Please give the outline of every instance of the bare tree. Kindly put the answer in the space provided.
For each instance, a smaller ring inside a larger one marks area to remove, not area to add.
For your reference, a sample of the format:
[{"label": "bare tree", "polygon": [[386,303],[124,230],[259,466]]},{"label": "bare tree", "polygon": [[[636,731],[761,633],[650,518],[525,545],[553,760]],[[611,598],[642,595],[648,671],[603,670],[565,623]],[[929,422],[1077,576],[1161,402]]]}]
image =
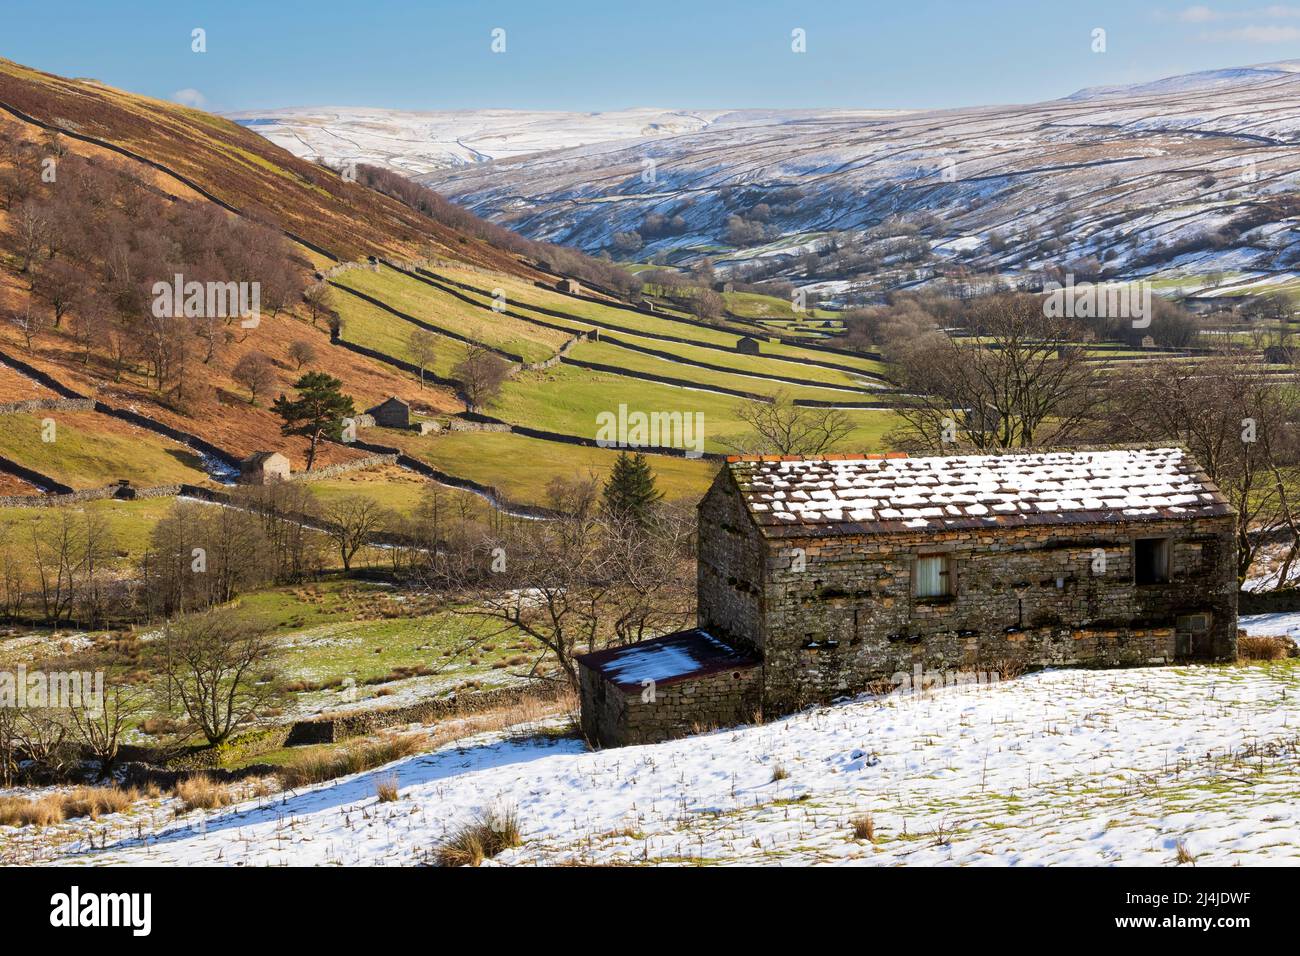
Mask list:
[{"label": "bare tree", "polygon": [[1295,497],[1300,484],[1300,404],[1290,383],[1279,382],[1261,374],[1257,360],[1250,355],[1226,354],[1196,364],[1173,360],[1143,364],[1142,368],[1115,374],[1098,427],[1109,440],[1180,444],[1190,451],[1235,508],[1238,578],[1247,578],[1261,542],[1279,537],[1288,543],[1274,584],[1285,585],[1300,554],[1300,504]]},{"label": "bare tree", "polygon": [[352,495],[340,499],[324,508],[324,516],[327,522],[324,531],[335,541],[346,572],[350,570],[352,561],[358,551],[382,525],[384,517],[383,509],[372,499],[356,495]]},{"label": "bare tree", "polygon": [[424,387],[424,378],[426,369],[433,364],[436,358],[437,336],[425,329],[417,327],[411,331],[408,341],[408,349],[412,359],[418,366],[420,371],[420,386]]},{"label": "bare tree", "polygon": [[145,695],[136,688],[119,682],[113,684],[98,708],[72,708],[71,717],[77,736],[87,752],[99,764],[99,777],[104,780],[110,775],[117,760],[124,732],[135,717],[145,709]]},{"label": "bare tree", "polygon": [[476,410],[488,404],[496,397],[505,381],[509,378],[511,368],[510,364],[481,344],[471,344],[468,348],[465,357],[452,368],[452,375],[461,383],[461,390],[470,410]]},{"label": "bare tree", "polygon": [[[499,621],[504,628],[514,628],[534,639],[562,678],[577,688],[576,654],[596,650],[608,643],[622,643],[681,626],[693,612],[693,571],[682,522],[674,522],[671,533],[656,524],[649,533],[635,537],[623,535],[590,511],[586,516],[573,515],[546,522],[517,522],[504,526],[492,542],[494,547],[480,556],[489,563],[490,572],[478,579],[477,600],[462,613]],[[534,665],[533,676],[544,676],[539,669],[542,659]]]},{"label": "bare tree", "polygon": [[273,698],[277,690],[270,665],[274,644],[268,626],[230,610],[209,610],[181,618],[168,626],[164,632],[166,672],[185,713],[211,745],[223,742],[235,731],[261,713]]},{"label": "bare tree", "polygon": [[982,340],[961,339],[947,333],[923,334],[898,350],[892,383],[909,397],[896,410],[903,424],[893,437],[904,448],[937,452],[950,451],[963,445],[982,450],[1066,443],[1078,437],[1093,412],[1102,372],[1077,345],[1081,331],[1071,321],[1044,316],[1041,300],[1033,296],[988,296],[971,304],[967,321]]},{"label": "bare tree", "polygon": [[322,281],[309,286],[303,293],[303,299],[308,308],[312,326],[316,328],[318,318],[323,317],[329,318],[334,312],[334,297],[332,289],[328,284]]},{"label": "bare tree", "polygon": [[312,343],[304,339],[299,339],[289,345],[288,350],[289,357],[296,363],[296,370],[300,370],[306,364],[313,362],[317,357],[317,352]]},{"label": "bare tree", "polygon": [[274,362],[262,352],[249,352],[242,356],[236,363],[231,372],[232,379],[247,388],[250,394],[250,404],[254,403],[258,395],[273,387],[276,380]]},{"label": "bare tree", "polygon": [[831,450],[852,431],[852,423],[840,409],[797,406],[787,392],[779,392],[771,402],[756,399],[747,401],[737,408],[737,417],[749,427],[750,433],[730,441],[739,452],[755,454],[805,455],[810,456],[823,454]]}]

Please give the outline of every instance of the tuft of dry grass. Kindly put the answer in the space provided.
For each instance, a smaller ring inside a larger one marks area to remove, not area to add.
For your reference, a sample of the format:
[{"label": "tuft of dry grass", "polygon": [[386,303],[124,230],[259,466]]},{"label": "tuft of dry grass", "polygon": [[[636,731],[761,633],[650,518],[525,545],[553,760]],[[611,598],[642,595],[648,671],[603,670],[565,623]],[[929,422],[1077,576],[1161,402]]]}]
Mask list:
[{"label": "tuft of dry grass", "polygon": [[854,816],[850,820],[854,839],[858,841],[866,840],[872,844],[876,844],[876,832],[874,820],[872,814],[868,812]]},{"label": "tuft of dry grass", "polygon": [[378,779],[375,785],[377,800],[381,803],[396,802],[399,798],[398,778],[396,774],[390,774]]},{"label": "tuft of dry grass", "polygon": [[507,849],[519,846],[523,843],[515,811],[510,808],[479,809],[473,819],[457,830],[434,851],[437,865],[445,867],[478,866],[486,859],[492,858]]},{"label": "tuft of dry grass", "polygon": [[778,763],[774,767],[772,773],[771,782],[775,783],[788,778],[790,775],[788,771],[783,765]]},{"label": "tuft of dry grass", "polygon": [[230,785],[217,782],[205,774],[197,774],[177,782],[174,792],[182,802],[186,810],[201,809],[216,809],[230,804],[236,801],[234,790]]},{"label": "tuft of dry grass", "polygon": [[1295,646],[1289,638],[1281,636],[1246,636],[1238,636],[1238,660],[1255,660],[1268,661],[1284,659],[1292,655]]},{"label": "tuft of dry grass", "polygon": [[281,768],[279,774],[282,785],[287,789],[306,786],[371,769],[419,752],[423,741],[416,736],[387,736],[375,740],[353,743],[337,751],[317,751],[304,754]]},{"label": "tuft of dry grass", "polygon": [[122,812],[142,796],[135,788],[124,789],[113,786],[94,787],[82,786],[68,791],[45,794],[35,799],[0,797],[0,825],[20,826],[31,825],[39,827],[49,826],[71,819],[87,817],[95,821],[102,815]]},{"label": "tuft of dry grass", "polygon": [[1176,856],[1176,862],[1180,865],[1195,865],[1196,858],[1189,850],[1185,841],[1181,839],[1175,842]]}]

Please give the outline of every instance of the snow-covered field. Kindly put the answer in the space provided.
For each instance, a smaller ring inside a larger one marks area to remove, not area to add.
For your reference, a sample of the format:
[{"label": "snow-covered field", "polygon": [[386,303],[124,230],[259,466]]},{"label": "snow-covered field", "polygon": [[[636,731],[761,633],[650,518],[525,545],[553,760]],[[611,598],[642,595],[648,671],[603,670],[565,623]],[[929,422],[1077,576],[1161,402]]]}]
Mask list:
[{"label": "snow-covered field", "polygon": [[[1300,668],[1289,664],[1045,672],[981,689],[955,689],[928,696],[865,699],[810,711],[780,721],[651,746],[589,752],[574,738],[487,735],[313,789],[267,798],[202,816],[196,812],[158,832],[150,820],[106,818],[58,850],[58,862],[187,865],[408,864],[424,862],[444,835],[487,805],[516,808],[525,844],[496,858],[505,865],[576,862],[797,864],[1174,865],[1180,844],[1202,866],[1300,863]],[[875,820],[877,843],[853,840],[849,819],[867,811]],[[397,803],[377,803],[375,781],[396,772],[402,792]]]}]

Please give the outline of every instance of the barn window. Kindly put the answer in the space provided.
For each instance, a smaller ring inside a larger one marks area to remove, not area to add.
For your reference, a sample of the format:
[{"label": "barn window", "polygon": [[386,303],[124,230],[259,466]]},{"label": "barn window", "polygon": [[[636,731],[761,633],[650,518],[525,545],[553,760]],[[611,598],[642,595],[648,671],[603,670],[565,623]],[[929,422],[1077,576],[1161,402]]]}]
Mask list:
[{"label": "barn window", "polygon": [[1151,584],[1164,583],[1169,580],[1169,538],[1141,538],[1134,541],[1133,550],[1134,581],[1138,584]]},{"label": "barn window", "polygon": [[924,598],[939,598],[952,595],[950,565],[949,559],[941,554],[932,556],[918,556],[915,563],[914,578],[916,596]]}]

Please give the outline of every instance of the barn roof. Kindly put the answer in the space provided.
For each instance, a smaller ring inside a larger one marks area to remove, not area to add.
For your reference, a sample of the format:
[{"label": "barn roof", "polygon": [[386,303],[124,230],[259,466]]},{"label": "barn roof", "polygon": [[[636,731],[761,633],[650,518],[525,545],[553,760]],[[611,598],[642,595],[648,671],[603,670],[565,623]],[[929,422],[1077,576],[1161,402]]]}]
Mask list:
[{"label": "barn roof", "polygon": [[1231,514],[1231,506],[1188,453],[1179,447],[910,458],[904,455],[812,458],[762,456],[728,458],[728,467],[752,516],[763,535],[787,537],[814,534],[857,534],[1189,518]]},{"label": "barn roof", "polygon": [[639,642],[579,656],[578,661],[622,689],[639,689],[644,681],[649,680],[660,686],[727,670],[736,670],[755,666],[760,662],[757,657],[736,649],[698,628],[694,628]]}]

